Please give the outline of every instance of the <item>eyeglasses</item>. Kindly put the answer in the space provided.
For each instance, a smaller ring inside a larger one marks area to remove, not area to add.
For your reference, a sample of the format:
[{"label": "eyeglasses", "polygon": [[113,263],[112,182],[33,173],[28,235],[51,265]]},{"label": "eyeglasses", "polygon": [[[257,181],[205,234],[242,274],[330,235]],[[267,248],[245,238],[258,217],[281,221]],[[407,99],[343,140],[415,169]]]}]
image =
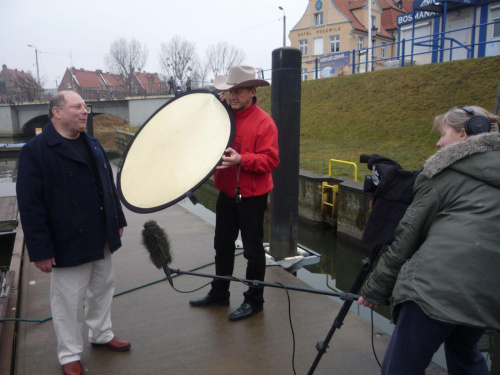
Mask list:
[{"label": "eyeglasses", "polygon": [[[85,109],[86,112],[89,113],[91,112],[91,107],[88,106],[83,104],[78,104],[80,105],[76,105],[68,106],[68,107],[77,111],[82,111],[80,110]],[[59,108],[64,108],[64,106],[56,106]]]}]

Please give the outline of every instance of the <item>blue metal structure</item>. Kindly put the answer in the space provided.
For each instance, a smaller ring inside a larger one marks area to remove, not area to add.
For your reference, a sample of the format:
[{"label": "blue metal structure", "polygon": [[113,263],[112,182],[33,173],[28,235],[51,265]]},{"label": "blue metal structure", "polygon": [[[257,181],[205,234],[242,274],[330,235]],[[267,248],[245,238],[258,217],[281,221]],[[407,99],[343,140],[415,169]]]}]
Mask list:
[{"label": "blue metal structure", "polygon": [[[397,22],[398,28],[398,41],[391,43],[351,51],[350,64],[352,74],[361,73],[369,69],[359,69],[364,65],[368,66],[372,63],[385,64],[385,67],[402,67],[415,64],[415,58],[424,55],[430,55],[429,63],[437,63],[456,59],[457,52],[466,53],[466,59],[487,56],[486,44],[491,43],[498,43],[500,53],[500,40],[488,40],[488,30],[491,25],[500,23],[499,19],[488,22],[489,4],[498,2],[498,0],[415,0],[413,4],[413,12],[399,16]],[[461,11],[473,7],[472,23],[465,27],[446,30],[448,12]],[[314,64],[314,68],[306,73],[314,73],[314,79],[322,78],[320,71],[324,68],[321,63],[321,59],[325,60],[325,56],[302,62]],[[389,48],[394,47],[397,51],[396,56],[374,59],[369,57],[374,55],[374,51],[385,47]],[[430,20],[430,33],[423,36],[417,36],[415,30],[419,21]],[[463,32],[470,32],[469,43],[459,42],[452,33]],[[411,37],[407,38],[403,34],[401,26],[411,25]],[[418,51],[417,47],[429,47],[427,52]],[[366,56],[366,61],[361,61],[361,56]],[[385,62],[393,60],[392,64]]]}]

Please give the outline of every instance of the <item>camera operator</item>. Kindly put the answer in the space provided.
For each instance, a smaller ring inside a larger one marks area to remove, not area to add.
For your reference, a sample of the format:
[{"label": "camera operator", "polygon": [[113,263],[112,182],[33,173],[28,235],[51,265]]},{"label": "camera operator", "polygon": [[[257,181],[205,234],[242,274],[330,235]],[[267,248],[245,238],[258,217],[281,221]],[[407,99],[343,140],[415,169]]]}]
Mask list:
[{"label": "camera operator", "polygon": [[499,118],[480,107],[472,106],[453,109],[435,118],[434,127],[442,135],[437,144],[440,149],[427,160],[414,185],[414,198],[395,232],[395,239],[370,276],[362,290],[358,303],[368,307],[376,307],[390,302],[395,329],[382,365],[382,374],[424,374],[434,354],[443,342],[449,374],[469,374],[480,375],[489,373],[485,360],[478,347],[478,341],[487,329],[500,330],[500,295],[496,289],[500,282],[500,151],[500,133],[491,129],[498,130]]}]

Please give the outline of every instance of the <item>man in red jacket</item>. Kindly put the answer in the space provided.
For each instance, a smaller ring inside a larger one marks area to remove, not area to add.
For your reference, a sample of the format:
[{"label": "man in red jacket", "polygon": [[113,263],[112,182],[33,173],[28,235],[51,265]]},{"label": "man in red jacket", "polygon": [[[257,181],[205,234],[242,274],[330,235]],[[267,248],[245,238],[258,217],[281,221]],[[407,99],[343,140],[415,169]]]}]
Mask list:
[{"label": "man in red jacket", "polygon": [[[264,216],[267,206],[268,194],[273,188],[272,172],[279,164],[277,128],[272,118],[264,111],[257,106],[256,87],[270,85],[266,80],[256,79],[255,68],[247,66],[232,66],[228,76],[219,76],[215,78],[214,85],[218,90],[229,91],[228,99],[235,116],[236,129],[231,147],[226,149],[222,164],[218,166],[214,176],[215,184],[220,192],[216,206],[216,224],[214,240],[216,275],[231,276],[234,268],[235,241],[240,230],[244,251],[244,256],[247,260],[246,279],[264,281],[266,262],[263,240],[263,226]],[[248,318],[261,311],[264,303],[262,287],[250,287],[244,294],[244,302],[240,307],[229,315],[228,319],[234,321]],[[214,279],[209,293],[204,297],[190,301],[190,306],[229,306],[229,281]],[[221,101],[226,101],[225,93],[220,92]]]}]

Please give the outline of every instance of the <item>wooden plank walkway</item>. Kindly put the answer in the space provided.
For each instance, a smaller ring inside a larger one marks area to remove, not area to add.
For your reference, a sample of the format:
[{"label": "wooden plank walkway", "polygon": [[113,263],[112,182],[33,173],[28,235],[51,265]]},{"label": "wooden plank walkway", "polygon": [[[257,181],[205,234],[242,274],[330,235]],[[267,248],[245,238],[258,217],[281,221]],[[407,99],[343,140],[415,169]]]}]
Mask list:
[{"label": "wooden plank walkway", "polygon": [[[278,375],[293,374],[292,362],[293,344],[289,320],[288,300],[284,289],[266,288],[264,311],[247,320],[233,322],[227,321],[227,315],[241,304],[246,286],[235,282],[231,283],[231,302],[229,307],[195,308],[189,306],[188,300],[208,293],[208,287],[191,294],[175,292],[164,278],[165,274],[150,263],[147,252],[140,243],[143,224],[153,218],[165,229],[170,238],[173,256],[172,268],[187,271],[203,266],[198,272],[214,274],[213,225],[192,213],[181,204],[158,212],[144,215],[126,211],[127,223],[122,240],[124,246],[113,255],[116,283],[115,297],[112,308],[113,330],[117,336],[131,341],[133,347],[129,352],[117,353],[85,344],[82,359],[84,374],[135,375],[163,373],[186,375]],[[62,374],[56,355],[56,340],[51,319],[42,323],[22,322],[5,322],[0,344],[0,373],[22,375]],[[316,343],[325,339],[341,306],[329,297],[322,295],[290,291],[291,311],[295,340],[295,374],[307,374],[317,354]],[[371,325],[357,315],[349,313],[341,329],[336,331],[314,374],[364,375],[380,373],[371,345]],[[6,317],[15,317],[17,310],[19,318],[42,320],[51,316],[49,301],[50,277],[34,267],[23,248],[23,233],[19,224],[10,271],[15,273]],[[271,266],[267,268],[266,281],[307,288],[306,284],[278,266]],[[174,286],[181,291],[190,291],[212,281],[206,278],[185,275],[174,278]],[[379,360],[383,358],[390,336],[375,328],[374,344]],[[234,276],[245,278],[246,260],[237,255]],[[426,375],[442,375],[448,373],[434,364],[427,370]],[[0,206],[0,211],[5,211],[6,219],[11,217],[11,205]],[[84,338],[88,331],[84,327]]]},{"label": "wooden plank walkway", "polygon": [[[117,294],[153,282],[150,286],[115,297],[113,304],[113,327],[116,335],[132,342],[132,348],[129,352],[117,353],[85,346],[82,358],[85,374],[154,374],[159,373],[219,375],[292,374],[292,337],[288,316],[287,296],[282,289],[266,288],[264,311],[247,320],[233,322],[227,321],[227,314],[242,303],[242,293],[246,287],[238,283],[231,283],[231,307],[195,308],[189,306],[188,299],[206,294],[207,288],[192,294],[184,294],[174,291],[166,281],[154,283],[165,276],[150,263],[146,251],[140,244],[140,235],[143,223],[153,218],[169,233],[174,259],[171,266],[187,271],[213,262],[213,227],[178,204],[158,213],[143,215],[126,212],[128,225],[123,236],[124,246],[114,256]],[[307,374],[317,354],[315,342],[324,340],[341,306],[326,296],[290,291],[291,312],[296,343],[295,364],[296,374]],[[342,328],[336,332],[314,374],[377,374],[379,369],[371,349],[371,326],[357,315],[349,314]],[[15,374],[23,375],[56,374],[61,372],[55,353],[56,341],[51,321],[43,323],[20,323]],[[32,263],[24,262],[20,317],[30,319],[41,319],[50,316],[49,295],[50,277],[36,269]],[[267,269],[266,280],[296,286],[308,286],[276,265]],[[192,276],[181,276],[174,279],[175,288],[186,292],[198,287],[211,280]],[[379,358],[383,358],[390,337],[376,330],[375,345]],[[244,277],[246,261],[241,255],[236,258],[235,276]],[[210,265],[198,272],[214,274],[214,266]]]},{"label": "wooden plank walkway", "polygon": [[18,211],[17,204],[17,200],[16,196],[11,196],[7,197],[0,197],[0,232],[6,232],[15,230],[17,227]]}]

